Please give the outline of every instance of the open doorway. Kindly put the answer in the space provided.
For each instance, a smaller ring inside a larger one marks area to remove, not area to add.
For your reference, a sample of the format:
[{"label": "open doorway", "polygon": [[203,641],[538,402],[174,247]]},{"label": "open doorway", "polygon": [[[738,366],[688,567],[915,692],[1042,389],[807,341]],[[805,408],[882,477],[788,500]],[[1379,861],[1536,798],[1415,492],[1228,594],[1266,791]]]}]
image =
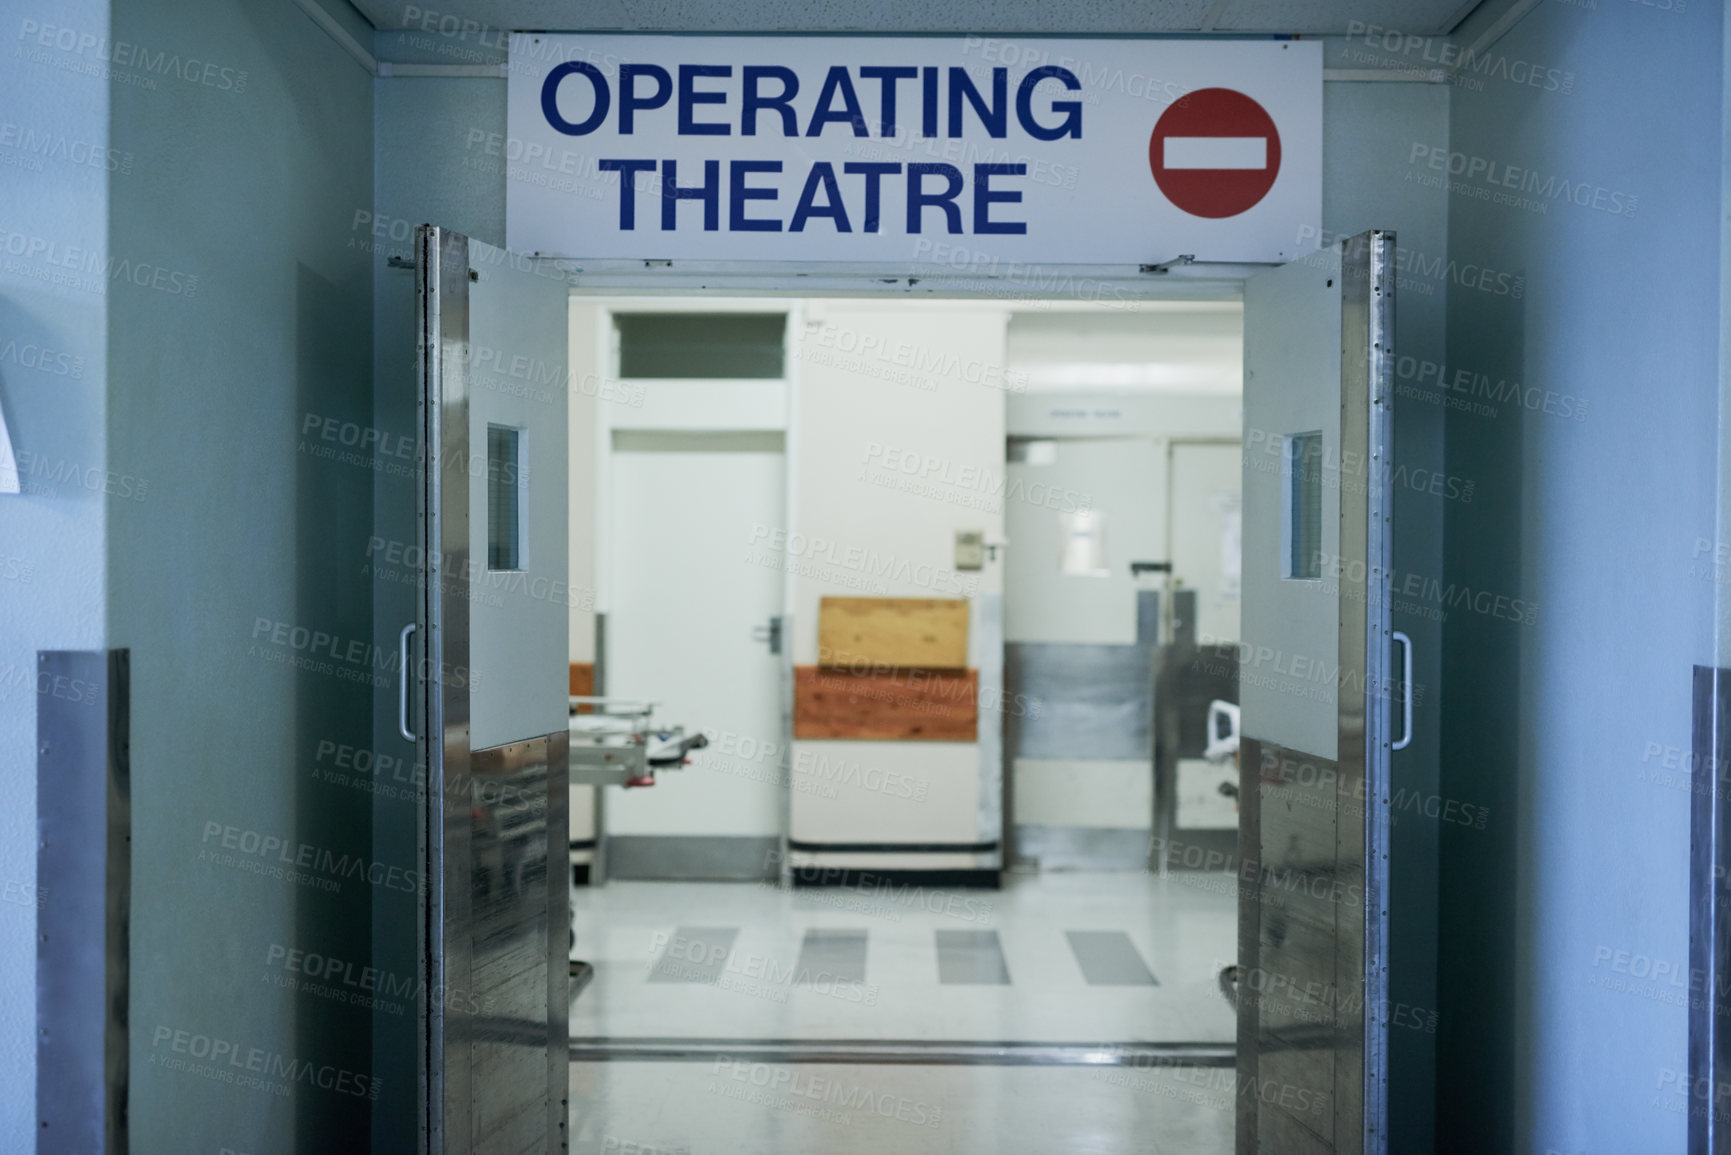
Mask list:
[{"label": "open doorway", "polygon": [[[858,1067],[860,1101],[904,1100],[887,1068],[920,1067],[921,1089],[955,1083],[952,1105],[922,1099],[927,1120],[979,1116],[982,1093],[1130,1112],[1113,1136],[1180,1132],[1249,1149],[1296,1134],[1383,1143],[1391,1020],[1423,1023],[1392,991],[1387,962],[1391,755],[1413,741],[1410,642],[1391,619],[1393,235],[1375,230],[1243,282],[1242,644],[1199,632],[1209,596],[1215,630],[1230,628],[1232,496],[1206,435],[1167,441],[1165,499],[1210,505],[1194,548],[1167,531],[1167,560],[1113,558],[1106,510],[1043,485],[1038,502],[1058,515],[1056,570],[1097,590],[1124,565],[1135,612],[1132,642],[1035,642],[1005,643],[1005,503],[1036,496],[1011,478],[1010,403],[1033,379],[1008,356],[1013,307],[977,299],[813,298],[734,311],[665,305],[651,325],[661,363],[686,331],[716,334],[666,376],[632,373],[626,332],[654,309],[606,307],[575,327],[569,281],[485,244],[423,228],[420,274],[426,439],[439,453],[425,493],[426,614],[404,628],[399,725],[439,773],[441,806],[425,810],[427,962],[436,981],[461,976],[495,999],[548,1012],[472,1047],[472,1023],[444,1012],[426,1020],[428,1070],[466,1085],[426,1088],[434,1123],[503,1133],[541,1124],[512,1105],[538,1101],[558,1127],[607,1141],[612,1119],[645,1121],[638,1097],[710,1074],[781,1087],[816,1065]],[[1016,786],[1027,728],[1071,756],[1110,721],[1121,758],[1071,757],[1074,789],[1139,789],[1119,765],[1151,748],[1153,813],[1075,806],[1070,842],[1150,830],[1144,868],[1067,871],[1017,851]],[[642,808],[634,877],[610,884],[609,794],[669,784],[690,769],[708,798]],[[748,1150],[781,1146],[783,1116],[807,1107],[746,1092],[723,1130]],[[573,565],[573,523],[663,517],[693,546],[685,558],[652,529],[627,550],[591,530],[588,569]],[[640,640],[669,644],[664,656],[612,654],[604,578],[629,589]],[[754,314],[781,352],[756,374],[694,378],[728,362]],[[778,583],[716,578],[729,526],[744,539],[738,566],[779,571],[782,612],[759,624]],[[601,369],[573,368],[546,346],[559,328],[589,332]],[[1048,417],[1105,419],[1134,408],[1128,395],[1113,401],[1044,400]],[[446,547],[465,557],[470,526],[484,526],[488,567],[445,578]],[[551,367],[545,408],[509,412],[518,377]],[[773,735],[737,729],[749,708],[766,730],[769,670],[781,671],[781,724]],[[570,784],[592,790],[587,837],[568,847]],[[993,1150],[1024,1145],[1015,1112],[994,1112]],[[550,733],[546,695],[567,679],[601,694],[572,694]],[[678,708],[715,717],[657,718],[656,678],[676,687]],[[593,447],[586,467],[569,472],[560,458],[575,425]],[[762,834],[763,820],[766,782],[781,793],[779,833]],[[613,664],[642,679],[629,699],[607,692]],[[1082,1122],[1048,1102],[1033,1115],[1071,1134]],[[666,569],[701,568],[707,590],[684,592]],[[1238,805],[1237,849],[1209,784]],[[524,468],[550,464],[559,483],[525,487]],[[765,523],[778,469],[785,483],[780,524]],[[573,658],[572,610],[588,638],[588,667]],[[515,1077],[528,1063],[555,1081],[539,1092]],[[1138,438],[1095,439],[1133,462]],[[722,806],[729,779],[747,783],[744,806]],[[934,1124],[920,1139],[954,1147],[959,1133]],[[547,869],[588,840],[589,863]],[[1236,952],[1207,951],[1236,922]],[[569,504],[551,527],[531,511]],[[716,1130],[687,1111],[673,1126]],[[569,938],[571,979],[553,951]]]},{"label": "open doorway", "polygon": [[[572,1150],[666,1150],[998,1150],[1019,1125],[1042,1128],[1030,1151],[1065,1147],[1065,1111],[1111,1116],[1118,1144],[1151,1134],[1187,1136],[1199,1152],[1232,1149],[1235,1013],[1222,973],[1236,960],[1237,894],[1229,870],[1236,774],[1228,751],[1184,750],[1159,788],[1156,675],[1171,644],[1235,646],[1242,311],[1236,300],[1090,305],[952,300],[578,297],[572,297],[571,586],[594,593],[572,609],[573,743],[597,727],[588,712],[655,704],[651,731],[706,740],[640,785],[572,786],[573,957],[583,984],[572,999]],[[1190,862],[1162,814],[1223,837],[1227,853]]]}]

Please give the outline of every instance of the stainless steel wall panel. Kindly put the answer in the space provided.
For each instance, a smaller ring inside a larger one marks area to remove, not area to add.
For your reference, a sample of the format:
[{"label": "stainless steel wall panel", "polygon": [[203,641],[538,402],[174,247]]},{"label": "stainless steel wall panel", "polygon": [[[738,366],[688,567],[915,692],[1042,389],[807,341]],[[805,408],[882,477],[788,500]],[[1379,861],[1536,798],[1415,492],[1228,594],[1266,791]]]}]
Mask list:
[{"label": "stainless steel wall panel", "polygon": [[[1690,1000],[1688,1051],[1690,1087],[1723,1088],[1731,1077],[1731,935],[1731,788],[1731,670],[1697,666],[1693,672],[1693,715],[1690,874],[1690,979],[1702,996]],[[1722,1110],[1691,1111],[1688,1126],[1689,1155],[1724,1155],[1731,1150],[1731,1123]]]},{"label": "stainless steel wall panel", "polygon": [[36,982],[36,1149],[43,1153],[123,1155],[127,1148],[129,937],[131,872],[128,651],[40,652],[36,672],[37,755]]},{"label": "stainless steel wall panel", "polygon": [[1008,690],[1038,707],[1018,715],[1010,757],[1089,760],[1144,759],[1152,757],[1151,648],[1141,644],[1125,646],[1080,644],[1010,643],[1012,681]]}]

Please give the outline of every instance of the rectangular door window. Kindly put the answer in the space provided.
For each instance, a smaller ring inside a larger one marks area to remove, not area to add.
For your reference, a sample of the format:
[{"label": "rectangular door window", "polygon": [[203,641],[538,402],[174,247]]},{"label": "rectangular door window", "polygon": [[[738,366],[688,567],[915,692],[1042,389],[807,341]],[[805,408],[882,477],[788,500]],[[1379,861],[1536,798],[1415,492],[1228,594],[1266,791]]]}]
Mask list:
[{"label": "rectangular door window", "polygon": [[1284,440],[1283,513],[1283,536],[1285,540],[1285,578],[1301,580],[1316,580],[1321,578],[1322,483],[1322,435],[1320,431],[1288,435]]},{"label": "rectangular door window", "polygon": [[621,376],[628,379],[780,379],[785,371],[786,313],[615,313]]},{"label": "rectangular door window", "polygon": [[525,430],[489,424],[487,430],[487,566],[490,571],[511,571],[524,569],[523,526],[527,505],[523,493],[526,481],[523,445]]}]

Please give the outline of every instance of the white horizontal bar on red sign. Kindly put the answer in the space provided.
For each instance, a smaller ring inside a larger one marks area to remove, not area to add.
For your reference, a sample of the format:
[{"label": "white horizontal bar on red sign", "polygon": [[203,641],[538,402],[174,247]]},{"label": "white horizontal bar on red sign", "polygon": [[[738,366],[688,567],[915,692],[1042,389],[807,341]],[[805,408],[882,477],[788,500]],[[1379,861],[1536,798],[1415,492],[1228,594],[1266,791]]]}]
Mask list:
[{"label": "white horizontal bar on red sign", "polygon": [[1267,168],[1267,138],[1262,136],[1248,137],[1186,137],[1168,136],[1163,141],[1163,166],[1169,170],[1198,169],[1228,169],[1259,170]]}]

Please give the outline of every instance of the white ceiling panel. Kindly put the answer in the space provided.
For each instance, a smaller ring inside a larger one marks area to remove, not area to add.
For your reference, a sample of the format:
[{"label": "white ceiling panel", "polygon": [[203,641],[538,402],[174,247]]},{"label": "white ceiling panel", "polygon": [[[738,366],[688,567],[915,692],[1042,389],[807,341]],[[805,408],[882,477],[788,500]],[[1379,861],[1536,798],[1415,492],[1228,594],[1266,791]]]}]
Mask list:
[{"label": "white ceiling panel", "polygon": [[1229,0],[1215,26],[1222,32],[1258,32],[1315,35],[1344,35],[1355,23],[1397,29],[1419,35],[1436,35],[1448,32],[1472,5],[1454,0],[1270,0]]},{"label": "white ceiling panel", "polygon": [[353,0],[355,7],[377,28],[437,31],[441,19],[451,31],[463,21],[504,30],[755,32],[981,32],[1064,35],[1192,33],[1209,29],[1226,32],[1344,34],[1355,20],[1426,34],[1441,31],[1458,14],[1463,0],[1070,0],[807,0],[523,0],[429,0],[417,5],[396,0]]}]

